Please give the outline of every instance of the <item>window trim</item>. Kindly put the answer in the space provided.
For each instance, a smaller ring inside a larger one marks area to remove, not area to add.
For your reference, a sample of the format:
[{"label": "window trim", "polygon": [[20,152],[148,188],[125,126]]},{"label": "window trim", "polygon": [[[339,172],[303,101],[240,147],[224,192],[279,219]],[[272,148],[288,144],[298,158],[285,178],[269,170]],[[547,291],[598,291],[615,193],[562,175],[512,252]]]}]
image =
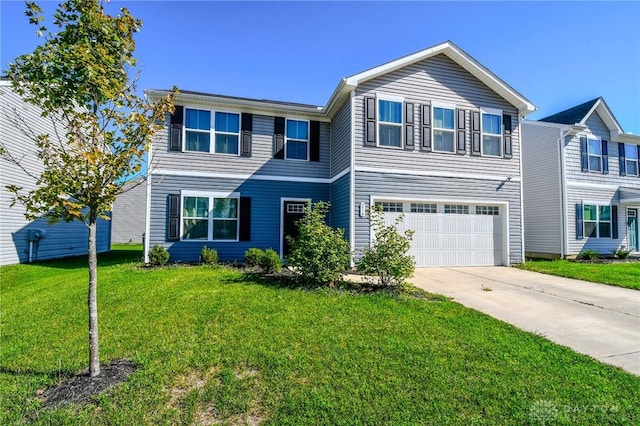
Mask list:
[{"label": "window trim", "polygon": [[[393,149],[400,150],[404,149],[404,134],[403,130],[405,117],[404,104],[405,100],[404,97],[388,94],[376,93],[375,101],[376,103],[376,146],[380,148]],[[395,123],[383,121],[380,118],[380,101],[386,101],[400,103],[401,114],[399,123]],[[398,146],[380,145],[380,128],[381,124],[397,127],[400,129],[400,145]]]},{"label": "window trim", "polygon": [[[382,207],[382,212],[387,213],[404,213],[404,202],[400,201],[388,200],[376,200],[374,204],[375,207]],[[387,210],[388,206],[390,209],[391,205],[394,205],[394,210]],[[397,210],[399,205],[400,210]]]},{"label": "window trim", "polygon": [[[183,117],[182,140],[184,141],[182,145],[182,152],[193,153],[205,153],[223,155],[234,157],[239,157],[241,148],[242,121],[242,116],[241,112],[228,110],[218,110],[185,105],[183,108]],[[211,116],[210,121],[210,129],[206,130],[187,128],[186,119],[187,110],[193,110],[209,112]],[[187,149],[187,131],[191,132],[206,133],[210,134],[209,151],[196,151]],[[218,131],[216,128],[216,113],[234,114],[238,116],[238,133]],[[230,153],[218,152],[215,150],[216,134],[225,135],[233,135],[237,136],[237,154]]]},{"label": "window trim", "polygon": [[[180,241],[189,242],[214,242],[218,243],[239,242],[240,234],[240,192],[213,192],[199,191],[183,190],[180,194]],[[209,197],[209,208],[207,220],[208,222],[207,239],[184,239],[184,197]],[[213,223],[216,219],[213,215],[214,200],[217,198],[229,198],[237,200],[236,217],[236,239],[213,239]]]},{"label": "window trim", "polygon": [[[284,158],[285,160],[310,162],[310,130],[311,132],[310,120],[300,118],[290,117],[285,117],[284,142]],[[306,122],[307,126],[307,140],[300,139],[288,138],[287,134],[288,126],[289,121]],[[289,140],[297,142],[306,142],[306,159],[289,158],[287,148]]]},{"label": "window trim", "polygon": [[[614,205],[608,204],[600,204],[596,203],[584,202],[582,205],[582,234],[585,239],[591,238],[602,239],[611,239],[613,235],[613,227],[612,206]],[[594,206],[596,211],[596,220],[586,220],[585,209],[588,206]],[[610,219],[604,221],[600,219],[600,207],[608,207]],[[600,236],[600,223],[609,223],[609,236]],[[587,222],[591,223],[595,223],[596,236],[587,235],[586,230],[586,226]]]},{"label": "window trim", "polygon": [[[504,150],[503,143],[504,133],[503,129],[504,125],[503,120],[503,110],[491,108],[480,108],[480,155],[483,156],[497,158],[502,158],[504,155]],[[484,128],[483,121],[484,123],[483,116],[484,114],[491,115],[495,115],[499,117],[500,121],[500,134],[486,133]],[[485,135],[493,137],[498,137],[499,139],[498,145],[499,149],[499,154],[497,155],[484,153],[484,137]]]},{"label": "window trim", "polygon": [[[432,152],[450,154],[456,154],[456,141],[457,119],[457,106],[453,104],[437,102],[431,102],[431,136]],[[440,128],[436,127],[435,122],[435,108],[446,109],[453,111],[453,129]],[[444,131],[452,134],[452,151],[439,150],[435,148],[435,131]]]},{"label": "window trim", "polygon": [[[624,154],[625,168],[625,176],[640,176],[640,158],[638,150],[638,145],[634,144],[627,143],[623,143],[624,150],[625,150]],[[629,159],[626,152],[627,146],[633,147],[633,149],[636,153],[637,158],[633,159]],[[635,162],[636,170],[636,174],[628,174],[628,166],[627,162]],[[620,152],[619,155],[620,157]]]},{"label": "window trim", "polygon": [[[590,172],[602,174],[603,173],[604,163],[602,149],[602,138],[591,134],[586,134],[581,137],[586,138],[586,144],[587,166],[587,171]],[[599,142],[600,148],[600,155],[594,154],[589,153],[589,142],[590,140]],[[600,169],[598,170],[592,170],[590,166],[591,165],[590,160],[591,157],[598,157],[599,161]]]},{"label": "window trim", "polygon": [[[469,204],[457,203],[445,203],[443,206],[443,213],[446,214],[470,215],[471,213],[470,205]],[[459,211],[458,207],[462,207],[462,213],[457,212]],[[451,210],[452,207],[454,207],[456,211],[448,211],[446,210]]]}]

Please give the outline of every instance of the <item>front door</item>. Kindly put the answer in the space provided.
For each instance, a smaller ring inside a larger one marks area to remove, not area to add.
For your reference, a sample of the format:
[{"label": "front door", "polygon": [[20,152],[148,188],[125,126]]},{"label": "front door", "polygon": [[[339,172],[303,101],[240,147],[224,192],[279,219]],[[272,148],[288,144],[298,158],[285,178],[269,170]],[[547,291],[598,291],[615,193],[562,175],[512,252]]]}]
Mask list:
[{"label": "front door", "polygon": [[297,221],[303,217],[305,207],[309,204],[307,201],[291,201],[284,201],[283,206],[283,218],[282,241],[283,252],[281,257],[286,258],[290,252],[291,248],[288,237],[297,238],[299,234],[299,231],[297,225]]},{"label": "front door", "polygon": [[629,246],[629,250],[634,251],[640,251],[638,233],[638,219],[637,217],[638,213],[638,209],[632,208],[628,208],[628,216],[627,223]]}]

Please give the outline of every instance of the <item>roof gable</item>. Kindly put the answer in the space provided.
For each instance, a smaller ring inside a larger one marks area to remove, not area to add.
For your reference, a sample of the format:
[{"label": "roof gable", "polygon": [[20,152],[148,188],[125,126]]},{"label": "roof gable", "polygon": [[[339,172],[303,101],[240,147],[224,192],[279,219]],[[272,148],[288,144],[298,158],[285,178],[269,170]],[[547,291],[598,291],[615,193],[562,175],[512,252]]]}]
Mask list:
[{"label": "roof gable", "polygon": [[622,128],[602,97],[600,97],[541,119],[539,121],[563,124],[572,125],[580,125],[584,126],[591,115],[595,113],[599,116],[611,132],[619,133],[623,133]]}]

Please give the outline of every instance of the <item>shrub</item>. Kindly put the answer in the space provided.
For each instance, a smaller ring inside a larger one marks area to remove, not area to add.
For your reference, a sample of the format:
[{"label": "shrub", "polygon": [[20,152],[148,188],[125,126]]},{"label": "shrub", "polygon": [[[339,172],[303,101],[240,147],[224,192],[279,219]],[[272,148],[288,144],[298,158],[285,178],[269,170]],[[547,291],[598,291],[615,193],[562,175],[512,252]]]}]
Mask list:
[{"label": "shrub", "polygon": [[214,265],[218,264],[219,258],[218,253],[216,249],[210,248],[203,246],[202,251],[201,249],[200,256],[201,258],[203,263],[207,265]]},{"label": "shrub", "polygon": [[377,284],[384,286],[398,286],[405,283],[405,279],[412,276],[415,268],[415,262],[412,256],[407,254],[411,246],[414,231],[408,229],[401,234],[398,230],[398,226],[404,219],[403,215],[397,218],[393,225],[385,225],[384,214],[380,207],[374,207],[369,210],[369,217],[375,240],[372,245],[362,251],[362,255],[357,264],[358,270],[366,275],[376,277]]},{"label": "shrub", "polygon": [[580,252],[579,257],[581,259],[591,260],[595,260],[599,257],[599,253],[593,249],[585,249]]},{"label": "shrub", "polygon": [[264,273],[268,274],[279,273],[282,268],[282,263],[279,255],[274,249],[268,249],[263,252],[261,257],[259,258],[259,262],[258,264]]},{"label": "shrub", "polygon": [[149,261],[151,265],[158,266],[163,266],[168,262],[170,255],[164,246],[156,244],[152,248],[149,253]]},{"label": "shrub", "polygon": [[627,250],[624,246],[620,248],[612,251],[614,256],[618,258],[623,259],[627,258],[631,252],[630,250]]},{"label": "shrub", "polygon": [[333,285],[350,266],[351,256],[349,245],[344,236],[344,230],[332,228],[325,223],[325,218],[331,205],[326,202],[317,202],[312,207],[305,209],[304,215],[298,222],[299,236],[295,239],[289,239],[291,246],[291,251],[288,257],[288,262],[305,281],[316,286]]},{"label": "shrub", "polygon": [[264,251],[259,248],[250,248],[245,252],[244,257],[245,261],[245,265],[249,267],[258,267],[262,258],[264,255]]}]

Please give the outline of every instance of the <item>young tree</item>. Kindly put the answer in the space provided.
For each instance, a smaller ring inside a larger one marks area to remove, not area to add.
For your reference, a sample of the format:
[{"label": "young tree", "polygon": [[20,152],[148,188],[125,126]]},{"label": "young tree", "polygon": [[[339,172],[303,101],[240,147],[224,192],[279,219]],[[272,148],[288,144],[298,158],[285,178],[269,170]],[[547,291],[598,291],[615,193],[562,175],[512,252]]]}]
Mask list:
[{"label": "young tree", "polygon": [[[34,178],[39,185],[35,190],[25,191],[17,186],[7,187],[14,195],[14,201],[24,204],[28,220],[45,215],[51,222],[80,220],[88,227],[88,261],[89,279],[88,294],[90,377],[100,375],[98,335],[96,227],[98,218],[105,218],[117,196],[123,192],[126,179],[139,171],[153,135],[161,127],[166,112],[173,112],[172,95],[152,104],[136,95],[137,74],[132,74],[136,63],[133,53],[135,48],[134,35],[143,24],[122,7],[116,16],[107,15],[100,0],[68,0],[59,5],[53,17],[56,33],[47,30],[41,8],[35,2],[27,2],[25,13],[31,23],[38,27],[38,35],[45,40],[31,53],[20,56],[8,66],[7,74],[15,91],[26,101],[41,109],[43,117],[51,119],[55,133],[39,135],[24,131],[33,139],[38,156],[44,166],[42,172]],[[20,165],[20,160],[5,147],[1,148],[4,157]]]}]

